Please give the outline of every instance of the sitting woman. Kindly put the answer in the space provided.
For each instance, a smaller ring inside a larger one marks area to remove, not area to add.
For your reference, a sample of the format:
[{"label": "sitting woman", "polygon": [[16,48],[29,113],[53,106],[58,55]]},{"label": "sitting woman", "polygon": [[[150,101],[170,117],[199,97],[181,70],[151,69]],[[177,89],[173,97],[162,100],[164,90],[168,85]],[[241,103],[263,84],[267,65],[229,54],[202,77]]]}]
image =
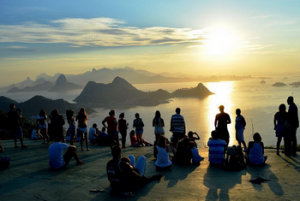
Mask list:
[{"label": "sitting woman", "polygon": [[264,156],[264,145],[262,141],[261,143],[261,137],[259,133],[255,133],[253,136],[253,140],[255,141],[250,141],[248,145],[247,155],[245,156],[247,161],[248,165],[264,165],[266,160],[267,160],[267,156]]},{"label": "sitting woman", "polygon": [[[139,147],[139,145],[137,137],[135,134],[135,131],[133,130],[130,132],[130,136],[131,146],[135,147]],[[152,144],[146,141],[142,138],[141,139],[143,144],[145,144],[145,146],[153,146]]]},{"label": "sitting woman", "polygon": [[167,139],[165,136],[161,135],[159,138],[159,142],[158,143],[155,147],[155,151],[157,158],[155,163],[157,171],[158,170],[168,170],[171,168],[172,164],[171,159],[170,161],[169,151],[169,147],[167,143],[168,140]]}]

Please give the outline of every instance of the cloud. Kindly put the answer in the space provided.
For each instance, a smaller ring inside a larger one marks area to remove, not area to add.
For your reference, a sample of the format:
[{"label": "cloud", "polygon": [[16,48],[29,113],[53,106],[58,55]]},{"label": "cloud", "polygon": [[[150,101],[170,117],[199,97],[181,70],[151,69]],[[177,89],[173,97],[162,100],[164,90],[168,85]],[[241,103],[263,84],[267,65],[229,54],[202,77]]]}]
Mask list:
[{"label": "cloud", "polygon": [[202,40],[204,31],[199,29],[163,27],[151,27],[141,28],[129,26],[126,26],[126,22],[120,20],[109,18],[93,18],[89,19],[75,18],[68,18],[51,21],[47,24],[36,23],[34,22],[29,22],[18,25],[0,25],[0,42],[42,43],[66,43],[78,46],[130,46],[149,45],[172,44],[176,44],[189,42],[193,43]]},{"label": "cloud", "polygon": [[264,19],[273,17],[273,15],[261,15],[252,17],[250,18],[257,19]]},{"label": "cloud", "polygon": [[11,51],[28,52],[35,51],[34,49],[30,49],[24,46],[19,46],[15,45],[17,46],[7,46],[3,48],[0,48],[0,51]]}]

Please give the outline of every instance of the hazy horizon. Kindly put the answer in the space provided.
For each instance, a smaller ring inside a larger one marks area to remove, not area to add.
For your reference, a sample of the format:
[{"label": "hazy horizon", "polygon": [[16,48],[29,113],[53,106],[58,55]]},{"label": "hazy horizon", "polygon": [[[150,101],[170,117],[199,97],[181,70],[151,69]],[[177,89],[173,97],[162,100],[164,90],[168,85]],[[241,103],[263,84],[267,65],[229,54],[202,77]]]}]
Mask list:
[{"label": "hazy horizon", "polygon": [[295,75],[300,74],[300,25],[299,1],[286,1],[282,0],[253,2],[247,1],[233,0],[229,2],[220,0],[206,1],[189,0],[184,2],[162,1],[155,0],[150,2],[135,1],[89,1],[89,4],[79,1],[57,1],[49,2],[33,0],[24,1],[20,0],[11,1],[3,0],[0,3],[0,79],[2,83],[16,83],[23,80],[27,77],[34,78],[39,74],[43,72],[51,76],[56,73],[69,74],[78,74],[96,68],[121,68],[127,66],[156,73],[169,72],[177,72],[186,74],[207,76],[214,75],[250,75],[254,76]]}]

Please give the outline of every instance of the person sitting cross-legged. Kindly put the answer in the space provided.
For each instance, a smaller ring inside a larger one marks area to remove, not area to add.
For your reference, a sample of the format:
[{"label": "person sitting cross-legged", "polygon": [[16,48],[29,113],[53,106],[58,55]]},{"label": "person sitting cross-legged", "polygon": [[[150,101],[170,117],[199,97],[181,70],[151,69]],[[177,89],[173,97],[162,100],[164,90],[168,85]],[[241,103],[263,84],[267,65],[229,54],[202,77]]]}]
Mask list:
[{"label": "person sitting cross-legged", "polygon": [[225,149],[227,146],[227,145],[226,141],[219,139],[219,136],[216,130],[211,132],[211,136],[212,138],[208,141],[207,145],[209,146],[209,159],[210,165],[214,165],[219,166],[223,165],[223,164],[225,160]]},{"label": "person sitting cross-legged", "polygon": [[[75,145],[69,145],[65,143],[61,143],[61,142],[63,139],[64,138],[62,134],[59,134],[55,136],[55,143],[51,144],[48,150],[49,154],[49,166],[53,169],[61,169],[66,168],[73,156],[77,163],[77,165],[81,165],[85,163],[81,161],[80,160],[77,154],[76,147]],[[66,153],[63,156],[63,149],[68,149]]]},{"label": "person sitting cross-legged", "polygon": [[144,156],[140,156],[135,163],[134,157],[129,157],[130,163],[121,160],[122,151],[120,147],[116,145],[112,147],[111,151],[113,159],[108,162],[106,167],[108,180],[109,180],[112,188],[112,193],[122,193],[127,196],[132,196],[132,191],[137,189],[154,180],[160,180],[163,174],[159,174],[151,176],[144,176],[146,165],[146,159]]}]

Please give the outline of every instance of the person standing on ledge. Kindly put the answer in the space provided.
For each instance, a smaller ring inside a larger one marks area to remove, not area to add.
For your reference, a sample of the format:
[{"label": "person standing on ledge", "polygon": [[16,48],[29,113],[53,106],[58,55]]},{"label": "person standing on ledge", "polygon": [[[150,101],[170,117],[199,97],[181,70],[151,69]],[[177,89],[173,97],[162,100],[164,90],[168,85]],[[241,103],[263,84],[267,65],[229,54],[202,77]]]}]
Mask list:
[{"label": "person standing on ledge", "polygon": [[285,150],[287,155],[291,154],[294,155],[296,154],[297,144],[297,140],[296,136],[297,128],[299,127],[298,110],[296,104],[294,103],[294,99],[291,95],[289,98],[288,96],[287,102],[289,106],[288,112],[288,116],[287,118],[289,125],[288,133],[290,140],[288,140],[286,150]]},{"label": "person standing on ledge", "polygon": [[224,106],[222,105],[219,106],[220,113],[216,115],[214,124],[217,132],[219,136],[219,139],[224,140],[227,144],[228,146],[229,142],[229,137],[230,139],[229,133],[227,128],[227,124],[230,124],[231,122],[230,116],[226,113],[224,111]]},{"label": "person standing on ledge", "polygon": [[[118,127],[117,129],[118,124],[117,119],[115,117],[115,110],[111,110],[109,113],[109,117],[108,115],[102,122],[102,124],[106,129],[107,127],[108,139],[110,147],[111,147],[116,143],[119,147]],[[106,122],[107,124],[107,125],[105,124]]]},{"label": "person standing on ledge", "polygon": [[241,115],[241,111],[238,107],[238,109],[236,109],[236,116],[237,114],[235,124],[236,134],[236,138],[239,144],[240,147],[241,145],[242,143],[244,147],[244,151],[245,150],[247,149],[246,144],[244,140],[244,132],[246,124],[245,118]]},{"label": "person standing on ledge", "polygon": [[10,127],[12,134],[14,138],[15,148],[18,148],[17,143],[17,136],[20,140],[21,146],[21,148],[26,148],[29,146],[25,146],[23,143],[23,135],[21,123],[22,115],[22,110],[20,109],[16,109],[15,111],[15,106],[14,104],[10,104],[9,109],[10,107],[10,111],[8,112],[7,113],[9,119]]},{"label": "person standing on ledge", "polygon": [[184,138],[185,133],[186,131],[186,127],[184,119],[182,115],[180,115],[181,110],[180,108],[176,108],[175,112],[177,113],[173,115],[172,114],[170,126],[170,130],[173,134],[173,139],[174,147],[177,148],[177,144],[180,139]]}]

